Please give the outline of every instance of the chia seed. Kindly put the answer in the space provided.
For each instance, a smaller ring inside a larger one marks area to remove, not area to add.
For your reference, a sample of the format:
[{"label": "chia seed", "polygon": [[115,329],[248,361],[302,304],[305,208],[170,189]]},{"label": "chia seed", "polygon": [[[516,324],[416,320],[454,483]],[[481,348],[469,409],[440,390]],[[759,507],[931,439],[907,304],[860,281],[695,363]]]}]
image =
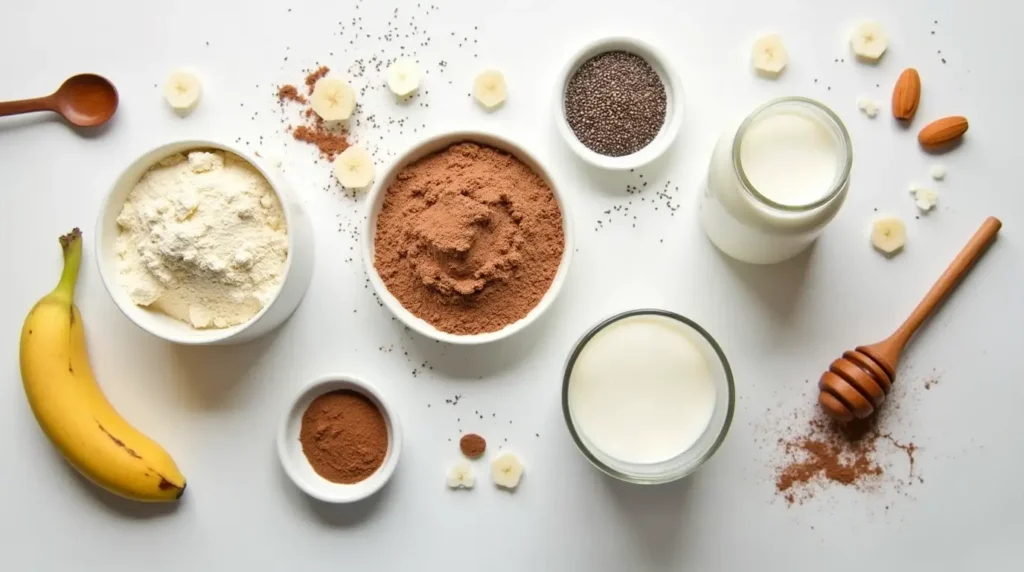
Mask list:
[{"label": "chia seed", "polygon": [[564,98],[564,106],[567,122],[582,144],[601,155],[617,157],[632,154],[647,146],[657,135],[665,122],[667,105],[667,95],[663,81],[643,57],[624,51],[611,51],[597,55],[581,65],[568,82]]}]

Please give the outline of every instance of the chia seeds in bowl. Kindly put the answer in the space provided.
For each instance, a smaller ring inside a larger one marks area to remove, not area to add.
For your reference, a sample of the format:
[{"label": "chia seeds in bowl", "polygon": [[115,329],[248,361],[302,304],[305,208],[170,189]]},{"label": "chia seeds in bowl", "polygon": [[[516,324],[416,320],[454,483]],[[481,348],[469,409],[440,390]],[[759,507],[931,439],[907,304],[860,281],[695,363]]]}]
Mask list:
[{"label": "chia seeds in bowl", "polygon": [[601,169],[626,170],[640,168],[662,155],[673,143],[682,123],[684,106],[682,84],[664,53],[644,41],[629,37],[610,37],[597,40],[583,47],[570,58],[563,70],[556,97],[556,126],[571,150],[586,162]]},{"label": "chia seeds in bowl", "polygon": [[627,51],[616,50],[597,54],[579,66],[567,83],[564,95],[564,110],[566,119],[575,136],[588,148],[601,155],[619,157],[633,154],[648,146],[657,136],[665,123],[668,99],[665,86],[660,76],[643,57]]}]

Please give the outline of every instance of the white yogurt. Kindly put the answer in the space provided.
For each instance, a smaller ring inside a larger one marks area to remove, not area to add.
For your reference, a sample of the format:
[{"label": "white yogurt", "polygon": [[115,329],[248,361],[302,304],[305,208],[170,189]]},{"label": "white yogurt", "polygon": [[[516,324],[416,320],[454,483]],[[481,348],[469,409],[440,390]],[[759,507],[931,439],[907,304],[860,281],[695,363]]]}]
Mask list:
[{"label": "white yogurt", "polygon": [[709,365],[691,337],[699,335],[676,320],[656,315],[638,315],[621,319],[603,328],[586,343],[573,364],[568,386],[568,405],[574,426],[593,447],[618,461],[640,464],[658,463],[674,458],[694,445],[705,432],[715,410],[716,386]]},{"label": "white yogurt", "polygon": [[737,259],[753,263],[776,263],[794,256],[811,244],[837,213],[847,194],[852,157],[848,134],[838,117],[820,103],[800,98],[785,98],[768,103],[755,111],[736,127],[726,131],[714,148],[700,210],[701,222],[709,238],[720,250]]}]

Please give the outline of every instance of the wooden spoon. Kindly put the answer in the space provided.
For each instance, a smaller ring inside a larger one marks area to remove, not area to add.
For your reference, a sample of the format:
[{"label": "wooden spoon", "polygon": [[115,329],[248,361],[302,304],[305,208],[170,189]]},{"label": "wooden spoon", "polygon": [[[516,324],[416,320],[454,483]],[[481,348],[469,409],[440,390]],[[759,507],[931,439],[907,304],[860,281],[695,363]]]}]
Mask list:
[{"label": "wooden spoon", "polygon": [[828,371],[823,374],[819,382],[819,403],[825,413],[835,420],[843,423],[870,416],[881,404],[890,390],[895,377],[896,366],[904,347],[916,331],[935,309],[949,294],[995,238],[1002,224],[996,217],[988,217],[982,225],[903,324],[891,336],[880,342],[866,346],[860,346],[832,362]]},{"label": "wooden spoon", "polygon": [[116,88],[106,79],[96,74],[80,74],[67,79],[56,92],[48,96],[32,99],[4,102],[0,102],[0,116],[12,115],[40,111],[55,111],[75,126],[90,127],[99,125],[110,119],[116,111],[119,99]]}]

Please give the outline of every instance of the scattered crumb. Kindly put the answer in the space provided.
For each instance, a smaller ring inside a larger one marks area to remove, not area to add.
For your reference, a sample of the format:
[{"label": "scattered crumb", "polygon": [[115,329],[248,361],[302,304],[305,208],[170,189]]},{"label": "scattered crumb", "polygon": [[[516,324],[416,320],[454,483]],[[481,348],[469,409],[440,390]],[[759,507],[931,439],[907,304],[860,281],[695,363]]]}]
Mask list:
[{"label": "scattered crumb", "polygon": [[933,189],[924,188],[916,185],[911,185],[909,188],[909,192],[914,196],[916,207],[922,212],[928,212],[934,208],[938,200],[937,192]]},{"label": "scattered crumb", "polygon": [[947,174],[947,170],[945,166],[940,164],[936,164],[931,167],[929,172],[932,179],[939,181],[944,180]]},{"label": "scattered crumb", "polygon": [[879,106],[877,102],[868,96],[861,96],[857,101],[858,108],[862,112],[869,118],[875,118],[879,111]]}]

